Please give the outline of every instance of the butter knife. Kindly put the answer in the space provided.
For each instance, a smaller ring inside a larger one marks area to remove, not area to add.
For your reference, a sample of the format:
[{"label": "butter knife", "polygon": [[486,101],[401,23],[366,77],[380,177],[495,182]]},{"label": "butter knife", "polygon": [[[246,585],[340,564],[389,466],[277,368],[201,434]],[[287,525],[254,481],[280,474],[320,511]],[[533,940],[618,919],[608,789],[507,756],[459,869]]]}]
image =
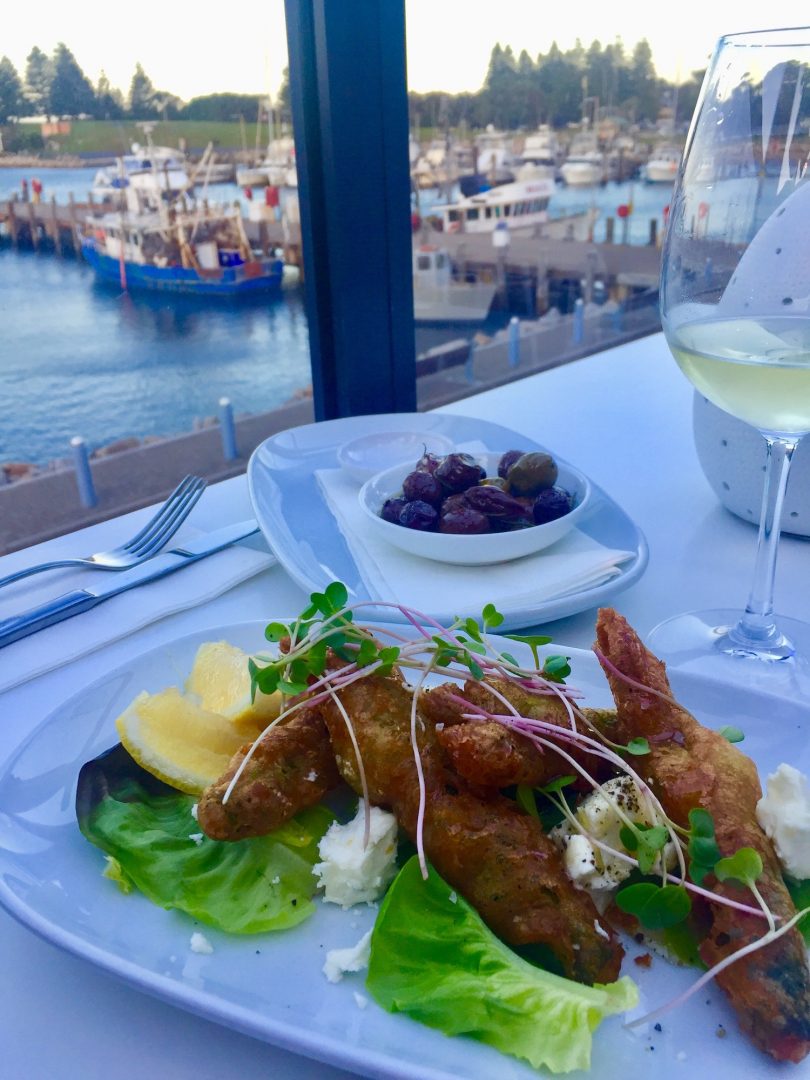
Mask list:
[{"label": "butter knife", "polygon": [[132,570],[122,572],[105,581],[94,584],[92,588],[73,590],[19,614],[0,621],[0,647],[4,646],[56,623],[92,608],[109,598],[145,583],[157,580],[253,535],[259,531],[257,521],[250,519],[237,524],[226,526],[155,556]]}]

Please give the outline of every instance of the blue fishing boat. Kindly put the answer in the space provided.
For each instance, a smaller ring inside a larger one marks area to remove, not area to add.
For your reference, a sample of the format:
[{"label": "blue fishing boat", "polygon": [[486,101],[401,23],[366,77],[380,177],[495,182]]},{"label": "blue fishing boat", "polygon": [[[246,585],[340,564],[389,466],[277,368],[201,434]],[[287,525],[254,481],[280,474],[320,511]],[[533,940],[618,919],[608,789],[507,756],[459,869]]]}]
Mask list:
[{"label": "blue fishing boat", "polygon": [[81,239],[82,254],[101,280],[114,282],[124,289],[149,289],[203,296],[235,296],[280,289],[284,266],[282,258],[265,256],[252,251],[238,207],[213,207],[204,203],[190,208],[183,202],[148,210],[122,211],[87,218]]}]

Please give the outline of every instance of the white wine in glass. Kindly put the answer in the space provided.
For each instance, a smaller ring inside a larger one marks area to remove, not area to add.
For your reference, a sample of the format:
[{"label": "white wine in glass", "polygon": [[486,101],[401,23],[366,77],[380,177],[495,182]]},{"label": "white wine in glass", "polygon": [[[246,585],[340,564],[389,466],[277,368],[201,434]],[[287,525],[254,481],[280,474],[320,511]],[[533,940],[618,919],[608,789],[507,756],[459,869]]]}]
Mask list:
[{"label": "white wine in glass", "polygon": [[730,34],[717,43],[695,108],[674,191],[663,248],[660,293],[662,323],[667,343],[681,370],[707,400],[759,430],[767,446],[765,486],[751,588],[745,608],[690,612],[662,622],[648,637],[649,646],[672,666],[689,663],[696,672],[737,680],[752,676],[767,682],[769,672],[788,672],[806,686],[810,668],[810,624],[773,615],[773,596],[781,512],[791,459],[799,440],[810,431],[810,27]]}]

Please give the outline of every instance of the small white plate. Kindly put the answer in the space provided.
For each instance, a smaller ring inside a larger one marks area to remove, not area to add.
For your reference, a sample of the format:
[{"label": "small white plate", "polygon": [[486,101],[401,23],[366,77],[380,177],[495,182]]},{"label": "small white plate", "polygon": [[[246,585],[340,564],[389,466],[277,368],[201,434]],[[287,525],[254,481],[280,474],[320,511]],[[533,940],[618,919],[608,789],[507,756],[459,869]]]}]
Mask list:
[{"label": "small white plate", "polygon": [[362,484],[382,470],[398,465],[410,463],[413,467],[426,451],[442,457],[455,449],[451,439],[434,432],[393,430],[370,432],[352,439],[341,445],[337,452],[338,463],[351,478]]},{"label": "small white plate", "polygon": [[[573,498],[573,509],[564,516],[544,524],[509,531],[470,535],[447,534],[413,529],[384,520],[379,514],[386,500],[401,494],[402,483],[413,467],[409,464],[395,466],[379,473],[364,484],[358,497],[371,529],[384,541],[412,554],[437,561],[461,565],[482,565],[506,562],[540,551],[550,546],[569,532],[586,510],[590,500],[591,486],[585,475],[568,464],[558,464],[559,474],[555,486],[565,489]],[[487,476],[496,476],[501,453],[471,455],[485,468]]]}]

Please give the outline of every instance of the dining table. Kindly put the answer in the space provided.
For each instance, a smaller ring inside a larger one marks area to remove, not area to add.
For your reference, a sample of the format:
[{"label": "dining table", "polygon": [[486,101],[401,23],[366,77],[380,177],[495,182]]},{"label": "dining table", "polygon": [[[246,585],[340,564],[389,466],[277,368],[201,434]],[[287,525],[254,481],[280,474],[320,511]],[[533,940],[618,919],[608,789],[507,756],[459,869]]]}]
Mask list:
[{"label": "dining table", "polygon": [[[675,363],[660,332],[473,394],[459,371],[459,399],[437,411],[503,425],[550,448],[584,472],[622,507],[645,537],[650,557],[643,573],[611,601],[642,637],[665,618],[690,609],[744,605],[753,565],[757,528],[725,509],[704,475],[696,451],[692,425],[694,390]],[[147,1076],[168,1080],[266,1080],[267,1076],[303,1080],[336,1080],[356,1075],[350,1057],[340,1061],[310,1045],[304,1055],[288,1045],[275,1045],[161,1000],[38,935],[7,912],[0,909],[0,1076],[15,1080],[108,1080],[112,1076]],[[137,654],[167,645],[180,636],[252,620],[268,620],[295,614],[307,605],[307,595],[278,562],[268,560],[266,567],[218,593],[159,617],[52,667],[47,666],[0,694],[0,773],[29,736],[66,701]],[[81,555],[131,534],[136,515],[128,515],[0,557],[0,576],[70,550]],[[802,619],[810,610],[810,540],[783,534],[774,589],[776,612]],[[245,474],[209,486],[192,514],[195,528],[204,531],[252,517],[254,510]],[[550,634],[558,645],[587,650],[593,643],[596,609],[575,612],[531,630]],[[168,597],[189,571],[180,570],[159,585]],[[85,614],[70,619],[71,633],[81,646]],[[0,650],[0,672],[12,660],[14,644]],[[4,808],[0,804],[0,849],[4,842]],[[267,979],[285,978],[270,966]]]}]

